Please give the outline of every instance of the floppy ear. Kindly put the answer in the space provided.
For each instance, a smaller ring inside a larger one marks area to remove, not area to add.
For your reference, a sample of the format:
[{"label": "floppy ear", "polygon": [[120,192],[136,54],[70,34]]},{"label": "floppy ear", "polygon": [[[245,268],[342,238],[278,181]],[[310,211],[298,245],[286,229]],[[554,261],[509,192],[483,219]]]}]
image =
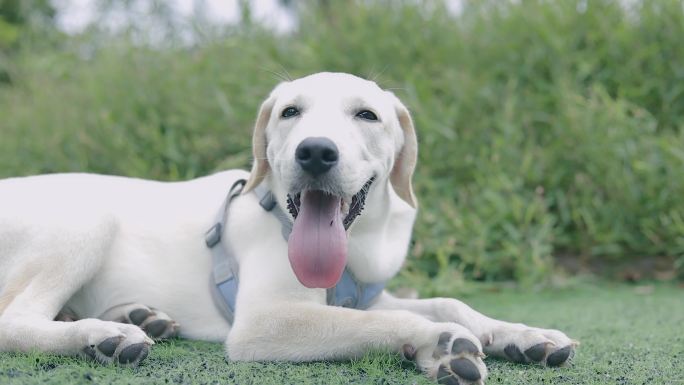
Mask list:
[{"label": "floppy ear", "polygon": [[252,190],[259,185],[270,170],[270,166],[267,159],[267,150],[266,127],[270,119],[273,106],[274,106],[275,98],[272,94],[267,100],[262,103],[257,118],[254,129],[252,142],[253,154],[254,160],[250,176],[243,189],[243,192],[246,193]]},{"label": "floppy ear", "polygon": [[404,144],[396,156],[393,168],[390,174],[390,180],[396,193],[413,208],[417,208],[417,202],[413,191],[412,182],[412,178],[417,160],[417,139],[412,119],[406,107],[395,97],[395,109],[403,134],[404,140]]}]

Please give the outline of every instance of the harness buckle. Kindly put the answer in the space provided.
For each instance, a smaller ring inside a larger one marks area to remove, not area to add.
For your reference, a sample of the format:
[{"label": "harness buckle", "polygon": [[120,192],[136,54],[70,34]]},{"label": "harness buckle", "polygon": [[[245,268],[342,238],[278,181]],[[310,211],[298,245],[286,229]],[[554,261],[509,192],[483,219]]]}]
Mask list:
[{"label": "harness buckle", "polygon": [[216,223],[206,232],[205,237],[205,242],[208,247],[212,248],[221,241],[222,225],[221,223]]},{"label": "harness buckle", "polygon": [[277,203],[277,202],[272,192],[269,191],[264,194],[264,196],[260,199],[259,203],[262,208],[266,211],[270,212],[274,208]]}]

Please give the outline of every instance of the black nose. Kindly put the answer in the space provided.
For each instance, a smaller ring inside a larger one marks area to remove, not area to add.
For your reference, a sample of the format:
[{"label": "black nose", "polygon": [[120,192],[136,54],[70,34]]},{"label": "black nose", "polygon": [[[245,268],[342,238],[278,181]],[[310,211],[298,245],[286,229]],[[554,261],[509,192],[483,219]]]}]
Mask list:
[{"label": "black nose", "polygon": [[337,164],[339,156],[337,146],[329,139],[321,137],[311,137],[302,141],[297,147],[295,153],[295,157],[298,164],[307,172],[313,176],[318,176],[328,171]]}]

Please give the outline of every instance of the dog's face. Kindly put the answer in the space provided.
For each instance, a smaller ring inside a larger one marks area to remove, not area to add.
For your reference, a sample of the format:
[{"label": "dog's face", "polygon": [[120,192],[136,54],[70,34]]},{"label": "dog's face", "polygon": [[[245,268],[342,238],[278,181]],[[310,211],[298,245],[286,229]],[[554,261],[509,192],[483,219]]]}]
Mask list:
[{"label": "dog's face", "polygon": [[[334,260],[335,264],[328,273],[313,273],[303,279],[297,275],[307,287],[330,287],[337,271],[344,267],[344,257],[329,257],[336,252],[346,255],[345,231],[362,211],[368,191],[376,184],[390,184],[398,195],[413,208],[416,204],[411,185],[411,179],[416,159],[416,141],[413,126],[407,110],[393,94],[378,87],[375,83],[351,75],[338,73],[320,73],[278,85],[261,107],[254,133],[254,168],[245,189],[247,192],[258,185],[269,172],[271,181],[287,194],[288,208],[295,221],[290,239],[290,259],[296,274],[299,268],[295,265],[327,265],[327,261]],[[326,250],[311,244],[310,239],[327,238]]]},{"label": "dog's face", "polygon": [[[319,73],[278,85],[261,107],[254,133],[254,167],[246,191],[252,190],[269,172],[292,196],[306,189],[317,189],[342,197],[346,204],[350,203],[352,197],[373,177],[386,180],[391,176],[393,186],[398,195],[412,206],[416,205],[412,191],[410,178],[415,166],[416,148],[414,131],[407,110],[392,93],[381,89],[373,82],[344,73]],[[320,152],[321,160],[307,159],[306,155],[317,157],[312,152]]]}]

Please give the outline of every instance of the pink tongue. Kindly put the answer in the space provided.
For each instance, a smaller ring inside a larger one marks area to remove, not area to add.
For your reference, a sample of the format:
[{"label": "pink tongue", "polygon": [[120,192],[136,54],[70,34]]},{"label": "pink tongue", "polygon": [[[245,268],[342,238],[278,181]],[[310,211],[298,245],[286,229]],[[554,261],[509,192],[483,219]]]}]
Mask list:
[{"label": "pink tongue", "polygon": [[299,281],[305,286],[311,288],[331,288],[339,281],[346,263],[347,249],[347,240],[340,208],[340,198],[315,190],[303,193],[300,210],[294,222],[288,243],[288,255],[293,270]]}]

